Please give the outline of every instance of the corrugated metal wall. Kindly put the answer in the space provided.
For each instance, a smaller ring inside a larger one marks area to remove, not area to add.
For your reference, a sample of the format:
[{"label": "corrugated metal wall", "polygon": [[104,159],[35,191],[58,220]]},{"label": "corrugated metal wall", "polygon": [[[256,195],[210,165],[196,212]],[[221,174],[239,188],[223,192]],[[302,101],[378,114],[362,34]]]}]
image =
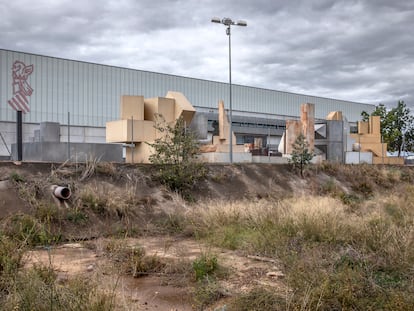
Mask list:
[{"label": "corrugated metal wall", "polygon": [[[119,119],[119,103],[121,95],[142,95],[146,98],[165,95],[169,90],[182,92],[195,107],[211,108],[216,109],[219,100],[223,99],[228,108],[229,85],[225,83],[216,82],[110,66],[62,59],[0,49],[0,121],[15,121],[15,113],[7,103],[12,96],[12,66],[15,60],[23,61],[27,65],[34,64],[34,70],[27,80],[34,90],[29,100],[30,112],[24,115],[24,122],[38,123],[42,121],[51,121],[66,124],[69,112],[72,125],[97,126],[104,126],[107,121]],[[237,85],[233,85],[233,106],[234,116],[239,111],[282,116],[298,116],[300,111],[300,104],[307,102],[314,103],[316,118],[324,118],[330,111],[339,110],[351,121],[356,121],[360,119],[360,112],[364,110],[369,112],[373,110],[375,106],[344,101],[290,93]]]}]

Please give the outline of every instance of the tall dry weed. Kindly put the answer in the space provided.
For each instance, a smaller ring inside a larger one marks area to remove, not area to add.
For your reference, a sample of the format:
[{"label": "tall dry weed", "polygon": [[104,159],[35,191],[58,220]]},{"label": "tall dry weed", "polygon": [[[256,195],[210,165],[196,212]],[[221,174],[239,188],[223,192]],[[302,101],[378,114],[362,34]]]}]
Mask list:
[{"label": "tall dry weed", "polygon": [[335,198],[314,196],[303,196],[280,200],[266,200],[230,202],[215,201],[205,202],[186,214],[187,220],[193,222],[199,236],[207,239],[216,245],[260,255],[274,257],[282,263],[286,274],[286,282],[291,291],[285,298],[291,310],[329,310],[333,309],[366,310],[409,310],[414,304],[414,217],[414,186],[406,185],[400,191],[377,193],[360,205],[359,209],[355,212]]}]

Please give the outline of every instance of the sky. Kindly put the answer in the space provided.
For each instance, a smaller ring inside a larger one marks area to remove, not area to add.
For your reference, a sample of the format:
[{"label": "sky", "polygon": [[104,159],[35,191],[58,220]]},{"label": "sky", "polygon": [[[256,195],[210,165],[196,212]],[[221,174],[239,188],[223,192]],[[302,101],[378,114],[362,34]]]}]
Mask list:
[{"label": "sky", "polygon": [[231,26],[232,70],[232,82],[236,84],[379,105],[380,102],[392,108],[400,100],[404,100],[408,107],[414,108],[414,0],[408,0],[170,0],[0,0],[0,48],[71,59],[223,82],[228,82],[229,58],[228,38],[224,24],[211,23],[211,17],[228,18],[247,21],[247,27]]}]

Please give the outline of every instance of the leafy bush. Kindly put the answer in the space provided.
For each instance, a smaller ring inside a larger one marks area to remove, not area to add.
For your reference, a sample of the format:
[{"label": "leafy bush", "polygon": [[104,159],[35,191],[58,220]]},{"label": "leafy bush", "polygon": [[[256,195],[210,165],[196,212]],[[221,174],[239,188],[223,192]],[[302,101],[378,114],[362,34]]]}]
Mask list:
[{"label": "leafy bush", "polygon": [[194,260],[193,264],[193,268],[195,273],[195,279],[198,281],[210,276],[211,276],[217,271],[218,267],[218,261],[216,256],[209,254],[203,253],[201,256]]},{"label": "leafy bush", "polygon": [[203,163],[199,162],[196,157],[200,154],[198,141],[192,132],[187,128],[183,118],[179,118],[174,125],[168,124],[161,115],[157,115],[155,126],[156,131],[160,134],[160,138],[157,138],[154,143],[149,143],[150,146],[154,148],[154,152],[149,159],[152,164],[156,165],[156,169],[154,173],[155,178],[170,189],[179,192],[188,198],[190,190],[194,189],[198,182],[206,177],[206,169]]}]

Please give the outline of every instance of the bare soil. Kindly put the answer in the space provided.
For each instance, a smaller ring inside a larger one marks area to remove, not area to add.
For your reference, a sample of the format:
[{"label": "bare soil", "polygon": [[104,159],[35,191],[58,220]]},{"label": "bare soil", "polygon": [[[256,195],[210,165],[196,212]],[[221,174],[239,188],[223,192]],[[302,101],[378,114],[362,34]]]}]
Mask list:
[{"label": "bare soil", "polygon": [[[26,268],[36,265],[50,266],[57,274],[58,282],[64,282],[68,279],[79,275],[88,276],[101,281],[105,290],[110,291],[115,291],[120,309],[126,305],[131,310],[194,310],[191,303],[192,285],[180,282],[180,276],[176,276],[175,280],[167,279],[161,275],[153,274],[138,278],[117,273],[112,264],[102,253],[100,247],[106,239],[99,239],[92,242],[94,246],[92,250],[90,243],[88,248],[80,243],[71,243],[53,247],[38,249],[27,252],[24,260]],[[225,295],[230,295],[246,291],[259,284],[271,286],[278,291],[285,291],[282,281],[283,274],[274,260],[258,257],[248,257],[234,251],[212,248],[192,239],[164,237],[147,237],[145,238],[128,238],[128,244],[142,246],[148,255],[155,255],[160,258],[178,261],[191,262],[207,249],[217,255],[219,261],[223,268],[227,269],[229,274],[227,278],[220,283]],[[219,302],[215,305],[224,304]]]}]

